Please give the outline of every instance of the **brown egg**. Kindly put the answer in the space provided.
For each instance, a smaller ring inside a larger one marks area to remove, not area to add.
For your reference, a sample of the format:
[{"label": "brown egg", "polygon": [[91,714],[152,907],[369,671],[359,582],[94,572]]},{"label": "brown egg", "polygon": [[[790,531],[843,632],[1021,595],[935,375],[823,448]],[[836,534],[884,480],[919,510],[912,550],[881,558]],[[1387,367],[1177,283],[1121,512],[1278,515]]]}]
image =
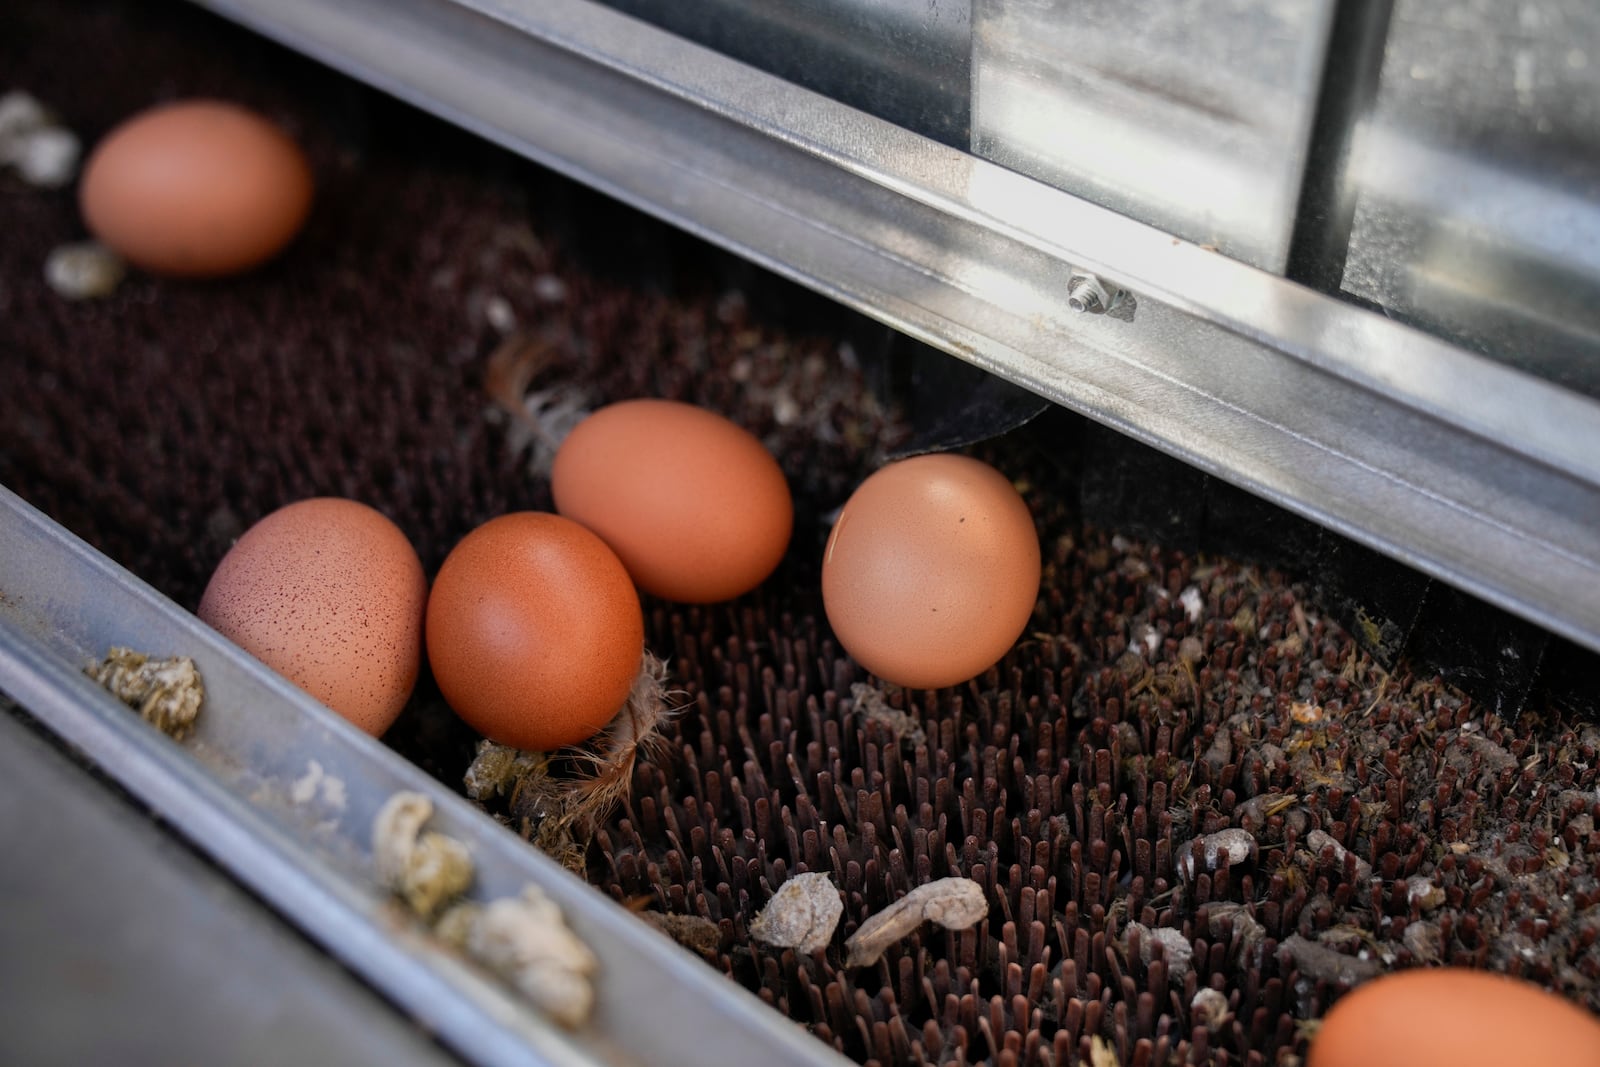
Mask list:
[{"label": "brown egg", "polygon": [[623,565],[599,538],[578,524],[554,514],[525,512],[500,516],[475,529],[453,549],[437,575],[427,608],[427,649],[434,676],[448,703],[464,720],[488,738],[523,750],[546,751],[583,741],[605,726],[621,708],[639,671],[643,653],[643,619],[638,597]]},{"label": "brown egg", "polygon": [[986,464],[966,457],[946,454],[921,456],[891,464],[870,476],[850,498],[837,519],[825,551],[821,582],[826,613],[837,639],[858,663],[884,680],[907,688],[940,688],[972,678],[997,662],[1024,631],[1037,598],[1042,563],[1038,539],[1027,505],[1005,477]]},{"label": "brown egg", "polygon": [[246,270],[275,255],[295,236],[309,213],[313,188],[311,171],[302,150],[276,126],[252,112],[227,102],[199,100],[169,104],[147,110],[122,123],[101,141],[86,164],[80,191],[80,206],[87,226],[98,239],[133,263],[155,273],[182,276],[219,276]]},{"label": "brown egg", "polygon": [[1531,983],[1490,973],[1457,968],[1405,970],[1372,980],[1339,999],[1325,1017],[1310,1047],[1306,1067],[1504,1067],[1508,1065],[1564,1064],[1573,1067],[1600,1067],[1600,1019],[1574,1004]]},{"label": "brown egg", "polygon": [[763,581],[782,560],[792,531],[793,503],[781,468],[757,438],[723,417],[692,405],[656,399],[636,399],[607,406],[582,421],[561,445],[552,469],[552,490],[557,511],[594,531],[615,551],[641,590],[683,603],[713,603],[742,595]]},{"label": "brown egg", "polygon": [[417,554],[403,533],[379,512],[354,500],[317,498],[293,503],[270,514],[249,529],[223,558],[205,591],[197,613],[203,621],[366,732],[378,737],[391,725],[410,696],[420,668],[427,583]]}]

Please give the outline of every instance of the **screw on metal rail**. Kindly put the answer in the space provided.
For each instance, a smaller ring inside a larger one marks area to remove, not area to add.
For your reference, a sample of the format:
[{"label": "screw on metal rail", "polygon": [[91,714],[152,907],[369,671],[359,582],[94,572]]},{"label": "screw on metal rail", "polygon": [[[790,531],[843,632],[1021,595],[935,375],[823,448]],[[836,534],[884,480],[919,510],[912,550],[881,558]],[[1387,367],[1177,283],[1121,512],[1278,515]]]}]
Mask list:
[{"label": "screw on metal rail", "polygon": [[1078,313],[1103,314],[1113,305],[1114,295],[1095,274],[1075,272],[1069,279],[1067,295],[1069,308]]}]

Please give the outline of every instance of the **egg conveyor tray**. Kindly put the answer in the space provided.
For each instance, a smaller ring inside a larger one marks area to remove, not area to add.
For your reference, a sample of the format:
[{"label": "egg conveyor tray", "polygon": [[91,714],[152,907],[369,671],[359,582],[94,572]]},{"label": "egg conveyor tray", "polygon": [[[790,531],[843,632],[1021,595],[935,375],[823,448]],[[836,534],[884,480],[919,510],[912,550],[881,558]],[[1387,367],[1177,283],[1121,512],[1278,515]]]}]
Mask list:
[{"label": "egg conveyor tray", "polygon": [[[604,897],[389,749],[350,725],[4,488],[0,488],[0,689],[244,885],[467,1060],[476,1064],[761,1063],[779,1067],[844,1063],[831,1050]],[[374,817],[387,798],[401,789],[426,794],[435,806],[431,826],[467,844],[477,868],[473,899],[509,897],[531,882],[551,896],[599,961],[594,1018],[580,1032],[563,1032],[404,916],[374,873],[370,839]],[[116,645],[195,659],[207,693],[194,733],[180,745],[156,730],[85,675],[84,669]],[[295,790],[296,783],[337,780],[342,789]]]}]

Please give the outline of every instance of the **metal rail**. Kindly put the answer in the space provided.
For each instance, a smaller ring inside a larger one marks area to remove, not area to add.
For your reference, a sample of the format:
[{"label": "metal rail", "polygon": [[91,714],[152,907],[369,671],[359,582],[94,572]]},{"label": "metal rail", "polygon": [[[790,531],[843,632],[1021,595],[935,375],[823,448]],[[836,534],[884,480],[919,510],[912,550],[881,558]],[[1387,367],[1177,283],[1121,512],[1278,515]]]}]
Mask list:
[{"label": "metal rail", "polygon": [[[1224,257],[801,89],[586,0],[204,0],[206,5],[353,75],[736,252],[896,327],[1592,648],[1600,649],[1600,416],[1599,405],[1421,333]],[[1071,313],[1066,292],[1076,270],[1137,295],[1134,319]]]}]

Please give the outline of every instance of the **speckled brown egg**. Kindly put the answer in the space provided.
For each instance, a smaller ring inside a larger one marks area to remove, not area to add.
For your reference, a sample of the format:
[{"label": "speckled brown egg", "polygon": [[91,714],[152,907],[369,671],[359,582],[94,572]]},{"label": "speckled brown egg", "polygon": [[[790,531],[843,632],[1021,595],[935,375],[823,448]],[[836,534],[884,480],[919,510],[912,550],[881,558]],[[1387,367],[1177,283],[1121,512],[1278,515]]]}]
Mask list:
[{"label": "speckled brown egg", "polygon": [[133,263],[155,273],[178,276],[220,276],[247,270],[277,254],[298,232],[310,211],[313,189],[312,173],[302,150],[273,123],[241,107],[223,101],[195,100],[158,106],[128,119],[101,140],[86,164],[80,189],[80,205],[86,225],[99,240]]},{"label": "speckled brown egg", "polygon": [[621,561],[595,534],[568,519],[549,513],[521,512],[494,518],[469,534],[449,554],[437,576],[427,605],[427,646],[430,664],[443,696],[458,715],[486,737],[522,750],[547,751],[586,740],[609,722],[621,708],[639,672],[643,654],[643,620],[639,598]]},{"label": "speckled brown egg", "polygon": [[1564,1064],[1574,1067],[1600,1067],[1600,1019],[1580,1007],[1529,982],[1490,973],[1459,968],[1406,970],[1374,979],[1342,997],[1325,1016],[1309,1049],[1307,1067],[1503,1067],[1507,1065]]},{"label": "speckled brown egg", "polygon": [[786,551],[793,524],[792,498],[780,466],[756,437],[722,416],[692,405],[656,399],[636,399],[609,405],[586,418],[566,438],[556,456],[550,478],[557,511],[594,531],[613,549],[641,590],[687,604],[725,601],[751,590],[773,572]]},{"label": "speckled brown egg", "polygon": [[420,669],[427,582],[417,554],[404,534],[379,511],[353,500],[316,497],[285,506],[254,524],[223,558],[205,590],[197,613],[206,623],[369,734],[379,736],[393,723],[411,694]]},{"label": "speckled brown egg", "polygon": [[1008,480],[991,466],[964,456],[945,454],[915,457],[885,466],[865,480],[841,510],[825,549],[821,586],[827,618],[838,640],[857,662],[887,682],[910,688],[940,688],[970,679],[1000,660],[1024,630],[1037,598],[1041,572],[1040,546],[1029,509]]}]

